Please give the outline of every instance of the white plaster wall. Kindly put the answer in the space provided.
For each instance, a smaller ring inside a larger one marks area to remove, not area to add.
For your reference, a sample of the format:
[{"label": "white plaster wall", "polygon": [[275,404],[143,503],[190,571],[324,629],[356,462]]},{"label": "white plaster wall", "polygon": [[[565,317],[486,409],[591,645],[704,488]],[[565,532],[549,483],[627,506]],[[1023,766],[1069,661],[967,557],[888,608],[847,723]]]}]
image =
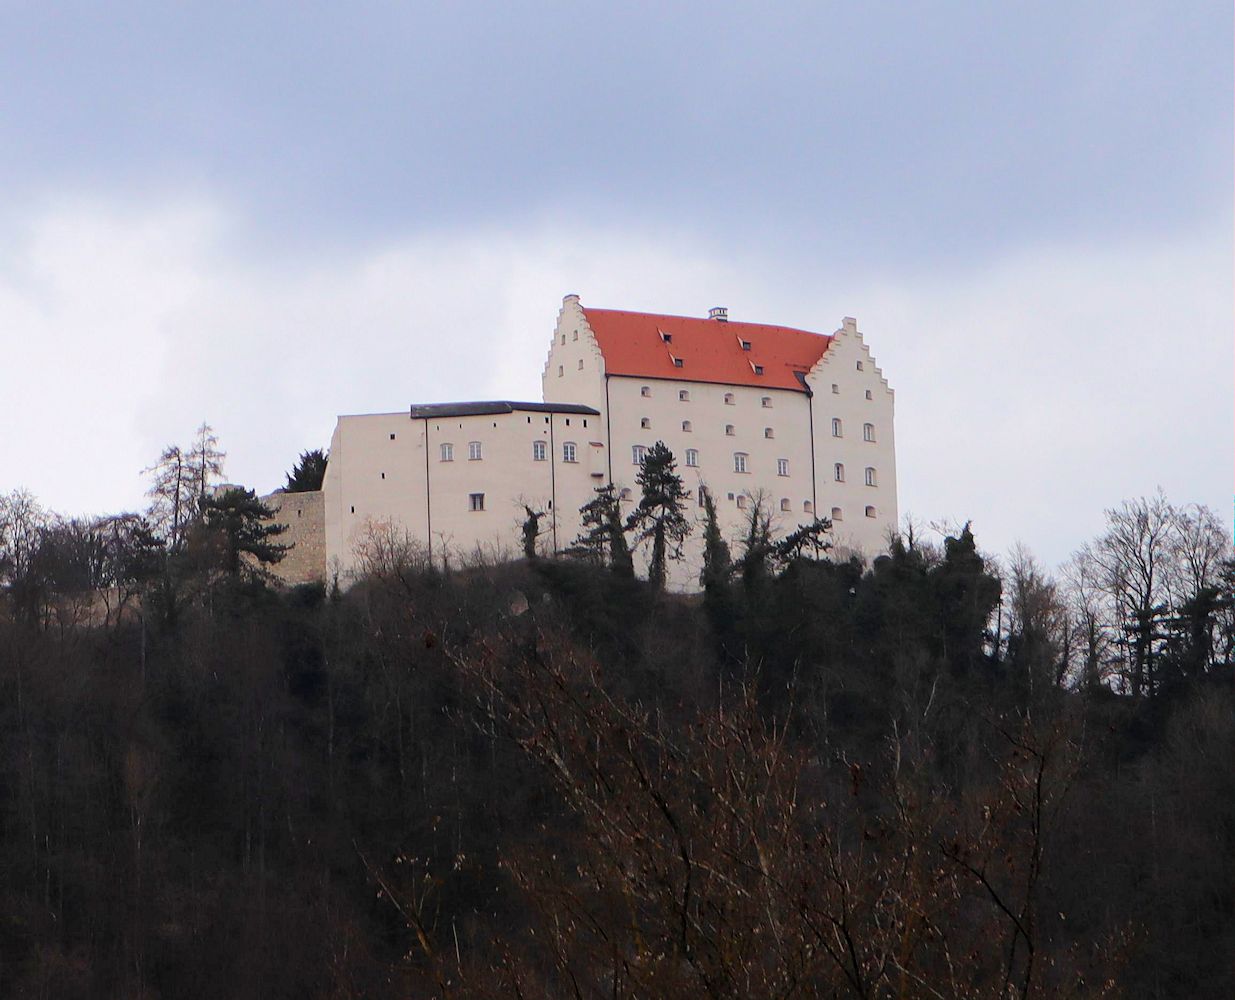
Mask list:
[{"label": "white plaster wall", "polygon": [[542,389],[544,402],[574,403],[592,407],[600,411],[602,424],[606,412],[604,359],[577,295],[568,295],[564,299],[554,330],[549,352],[542,373]]},{"label": "white plaster wall", "polygon": [[[699,485],[706,484],[716,499],[722,529],[734,544],[744,533],[746,512],[738,507],[738,497],[765,494],[771,504],[774,529],[781,533],[813,518],[804,506],[812,500],[808,407],[805,393],[787,390],[611,376],[609,382],[611,453],[615,485],[630,489],[635,502],[639,495],[632,449],[637,443],[648,447],[662,439],[676,455],[679,473],[696,498],[691,512],[700,523],[684,547],[684,560],[672,567],[670,585],[677,590],[696,590],[702,565],[702,510],[697,501]],[[734,453],[747,453],[747,473],[735,472]],[[699,467],[686,467],[686,450],[691,447],[699,451]],[[789,476],[778,476],[777,461],[780,457],[789,460]],[[692,422],[689,433],[681,428],[684,419]],[[789,511],[781,512],[781,500],[789,500]],[[641,428],[642,418],[650,420],[650,429]],[[765,428],[772,428],[773,438],[765,438]],[[689,401],[680,400],[681,391],[689,393]],[[733,436],[726,434],[726,425],[733,425]],[[732,405],[724,402],[727,395],[734,397]],[[765,407],[761,401],[766,397],[772,405]]]},{"label": "white plaster wall", "polygon": [[[355,547],[372,522],[392,520],[432,551],[435,563],[465,564],[476,559],[507,559],[521,554],[524,504],[546,512],[539,545],[545,553],[553,551],[555,528],[558,548],[567,545],[578,532],[578,509],[604,477],[604,460],[592,461],[593,451],[603,452],[597,416],[517,411],[507,414],[412,418],[407,413],[340,417],[332,441],[326,484],[327,560],[345,580],[356,567]],[[565,462],[563,446],[568,440],[576,443],[576,462]],[[547,460],[534,460],[533,441],[545,441]],[[471,511],[470,497],[474,493],[484,493],[484,511]],[[453,461],[442,461],[441,444],[453,444]],[[481,459],[469,459],[469,444],[480,442]],[[555,484],[558,503],[552,503]]]},{"label": "white plaster wall", "polygon": [[[898,513],[894,434],[894,395],[852,318],[846,318],[823,356],[806,378],[813,391],[813,409],[818,494],[820,516],[830,516],[834,507],[842,509],[842,519],[834,521],[834,535],[838,547],[858,550],[869,559],[885,549],[889,533],[898,525]],[[838,461],[845,466],[845,482],[835,482],[834,466]],[[864,441],[863,424],[874,424],[875,442]],[[865,485],[865,468],[875,468],[877,486]],[[841,419],[843,436],[838,438],[832,435],[832,418]],[[864,516],[867,505],[875,508],[875,518]]]}]

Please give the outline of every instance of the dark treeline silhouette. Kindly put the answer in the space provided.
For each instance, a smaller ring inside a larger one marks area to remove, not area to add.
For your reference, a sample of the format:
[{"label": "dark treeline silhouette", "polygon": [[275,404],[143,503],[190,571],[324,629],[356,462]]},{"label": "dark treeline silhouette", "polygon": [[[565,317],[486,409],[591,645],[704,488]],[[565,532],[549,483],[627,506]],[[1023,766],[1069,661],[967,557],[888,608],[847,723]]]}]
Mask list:
[{"label": "dark treeline silhouette", "polygon": [[[948,531],[938,547],[909,530],[870,565],[830,558],[826,520],[775,537],[760,498],[751,498],[745,537],[724,540],[705,496],[703,594],[665,594],[662,569],[681,533],[668,501],[625,529],[603,489],[574,557],[538,558],[444,572],[391,526],[375,527],[364,544],[365,574],[353,587],[275,588],[261,566],[279,557],[250,493],[211,495],[174,452],[166,458],[157,518],[55,519],[23,493],[0,501],[0,996],[27,997],[1125,997],[1228,996],[1235,985],[1235,716],[1231,553],[1201,509],[1174,509],[1160,497],[1108,511],[1108,528],[1055,582],[1020,549],[1001,566],[980,552],[967,526]],[[629,529],[657,545],[662,568],[651,582],[636,578],[624,538]]]}]

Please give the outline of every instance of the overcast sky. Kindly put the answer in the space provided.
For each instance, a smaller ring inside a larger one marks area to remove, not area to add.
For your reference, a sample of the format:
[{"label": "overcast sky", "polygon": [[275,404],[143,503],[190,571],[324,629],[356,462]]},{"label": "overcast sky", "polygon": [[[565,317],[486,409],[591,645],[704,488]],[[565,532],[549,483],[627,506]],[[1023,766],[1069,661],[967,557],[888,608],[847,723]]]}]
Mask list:
[{"label": "overcast sky", "polygon": [[972,518],[982,547],[999,553],[1019,539],[1052,565],[1100,529],[1103,508],[1162,486],[1175,502],[1204,502],[1229,519],[1232,493],[1232,12],[1229,4],[1160,2],[718,4],[60,3],[0,1],[0,491],[23,486],[63,513],[109,512],[143,505],[142,467],[207,419],[228,451],[227,479],[269,491],[303,449],[327,445],[336,414],[402,409],[411,403],[474,398],[540,398],[540,374],[561,297],[572,291],[594,306],[695,314],[726,304],[732,317],[829,331],[853,314],[896,393],[900,510],[922,521]]}]

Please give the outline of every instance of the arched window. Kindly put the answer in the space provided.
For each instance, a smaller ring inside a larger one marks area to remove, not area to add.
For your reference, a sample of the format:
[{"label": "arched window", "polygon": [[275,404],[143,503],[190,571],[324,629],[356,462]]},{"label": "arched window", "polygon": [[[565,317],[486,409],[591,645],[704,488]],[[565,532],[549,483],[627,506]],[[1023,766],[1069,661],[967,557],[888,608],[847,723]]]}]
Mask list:
[{"label": "arched window", "polygon": [[874,467],[867,467],[865,470],[865,485],[872,487],[877,486],[876,471]]},{"label": "arched window", "polygon": [[782,498],[780,502],[780,510],[783,512],[787,512],[791,511],[791,501],[787,498]]},{"label": "arched window", "polygon": [[865,516],[869,518],[876,518],[876,508],[873,506],[866,506],[865,511]]},{"label": "arched window", "polygon": [[735,405],[735,398],[733,393],[725,393],[723,398],[726,405]]},{"label": "arched window", "polygon": [[832,436],[839,438],[843,436],[843,426],[840,418],[832,418]]},{"label": "arched window", "polygon": [[473,441],[468,444],[469,454],[469,461],[478,461],[482,459],[482,443],[477,441]]},{"label": "arched window", "polygon": [[845,482],[845,472],[843,463],[836,463],[834,466],[834,478],[836,482]]},{"label": "arched window", "polygon": [[747,498],[745,494],[737,495],[736,502],[737,508],[743,510],[747,509]]},{"label": "arched window", "polygon": [[647,398],[652,395],[650,387],[645,385],[641,387],[640,392],[641,397]]},{"label": "arched window", "polygon": [[632,448],[632,458],[633,464],[640,465],[644,462],[647,452],[647,448],[642,445],[634,445]]},{"label": "arched window", "polygon": [[641,429],[650,429],[651,425],[650,418],[646,417],[642,417],[640,420],[640,425]]},{"label": "arched window", "polygon": [[772,398],[765,396],[761,398],[761,406],[764,408],[772,408]]},{"label": "arched window", "polygon": [[440,446],[440,460],[443,462],[449,462],[453,461],[453,444],[449,443],[442,443]]},{"label": "arched window", "polygon": [[568,463],[575,463],[577,460],[577,447],[575,442],[563,442],[563,462]]},{"label": "arched window", "polygon": [[834,521],[843,521],[843,512],[841,507],[833,507],[831,510],[831,519]]},{"label": "arched window", "polygon": [[623,488],[620,492],[619,499],[622,501],[630,501],[633,495],[631,489],[627,488]]},{"label": "arched window", "polygon": [[803,511],[806,513],[814,513],[814,506],[812,502],[808,500],[803,502]]},{"label": "arched window", "polygon": [[876,440],[875,435],[875,429],[873,423],[865,423],[863,426],[863,437],[865,442],[873,442]]},{"label": "arched window", "polygon": [[682,431],[687,433],[692,432],[692,425],[691,421],[687,420],[682,422]]},{"label": "arched window", "polygon": [[748,453],[738,452],[734,454],[734,471],[738,473],[745,473],[749,470],[747,466],[748,460]]},{"label": "arched window", "polygon": [[691,449],[687,448],[685,454],[685,463],[687,467],[698,467],[698,462],[699,452],[695,449]]},{"label": "arched window", "polygon": [[547,444],[542,440],[533,441],[533,457],[534,461],[547,461]]}]

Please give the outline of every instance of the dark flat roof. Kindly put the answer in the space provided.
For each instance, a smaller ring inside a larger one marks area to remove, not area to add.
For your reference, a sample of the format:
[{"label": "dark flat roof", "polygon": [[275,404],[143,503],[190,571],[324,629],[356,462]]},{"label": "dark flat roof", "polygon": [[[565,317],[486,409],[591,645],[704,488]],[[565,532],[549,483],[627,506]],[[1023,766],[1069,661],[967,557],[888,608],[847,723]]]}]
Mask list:
[{"label": "dark flat roof", "polygon": [[599,411],[585,405],[566,403],[549,403],[502,401],[475,401],[433,404],[411,404],[409,414],[412,419],[453,417],[458,416],[503,414],[523,411],[593,415],[599,415]]}]

